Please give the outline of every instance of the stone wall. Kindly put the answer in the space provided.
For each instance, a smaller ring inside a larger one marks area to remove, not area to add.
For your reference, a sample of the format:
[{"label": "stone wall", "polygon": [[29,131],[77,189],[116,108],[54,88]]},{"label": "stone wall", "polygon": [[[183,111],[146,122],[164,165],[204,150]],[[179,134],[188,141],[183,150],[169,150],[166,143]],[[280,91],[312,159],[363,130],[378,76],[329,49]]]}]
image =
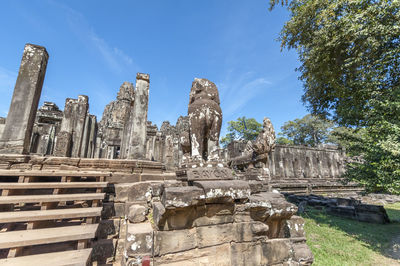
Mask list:
[{"label": "stone wall", "polygon": [[150,122],[149,121],[147,126],[146,149],[146,159],[158,161],[164,163],[168,170],[173,170],[178,168],[182,163],[185,153],[185,148],[181,141],[186,142],[184,133],[188,132],[189,121],[187,116],[180,116],[177,121],[176,125],[171,125],[169,121],[164,121],[159,131],[157,127]]},{"label": "stone wall", "polygon": [[[275,150],[268,155],[269,169],[271,177],[280,179],[285,178],[340,178],[344,172],[345,160],[345,156],[343,151],[333,146],[322,148],[316,148],[301,146],[276,145]],[[238,142],[236,141],[229,144],[227,148],[228,160],[242,155],[245,150],[246,144],[245,142]]]}]

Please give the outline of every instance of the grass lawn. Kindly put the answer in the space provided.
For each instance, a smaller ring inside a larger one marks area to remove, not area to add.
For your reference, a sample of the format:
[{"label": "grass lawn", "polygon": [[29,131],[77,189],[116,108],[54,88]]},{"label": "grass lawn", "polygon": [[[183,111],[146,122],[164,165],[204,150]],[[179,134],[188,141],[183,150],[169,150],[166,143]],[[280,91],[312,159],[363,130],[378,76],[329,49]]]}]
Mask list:
[{"label": "grass lawn", "polygon": [[385,208],[392,223],[384,225],[367,223],[337,217],[328,214],[321,210],[318,210],[308,207],[302,216],[306,221],[305,227],[307,242],[314,255],[314,265],[377,265],[400,265],[400,260],[390,258],[390,251],[393,250],[393,242],[396,235],[400,245],[400,203],[386,205]]}]

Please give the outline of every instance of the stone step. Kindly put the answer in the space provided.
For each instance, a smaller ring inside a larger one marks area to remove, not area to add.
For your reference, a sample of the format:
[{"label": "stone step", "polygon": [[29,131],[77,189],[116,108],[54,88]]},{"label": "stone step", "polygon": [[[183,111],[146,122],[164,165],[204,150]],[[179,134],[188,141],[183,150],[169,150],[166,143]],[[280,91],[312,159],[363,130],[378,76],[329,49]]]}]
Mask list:
[{"label": "stone step", "polygon": [[33,195],[11,196],[0,196],[0,204],[8,204],[25,203],[29,203],[52,202],[60,202],[82,200],[100,200],[104,199],[105,193],[79,193],[75,194],[69,194],[47,195]]},{"label": "stone step", "polygon": [[51,220],[66,219],[78,218],[95,217],[102,215],[101,214],[102,207],[94,207],[92,208],[80,208],[62,209],[46,210],[24,211],[4,212],[0,212],[0,223],[26,222],[39,221]]},{"label": "stone step", "polygon": [[9,190],[16,189],[41,189],[62,188],[102,188],[107,187],[107,182],[41,182],[19,183],[8,183],[2,182],[4,183],[0,183],[0,189],[11,189]]},{"label": "stone step", "polygon": [[0,265],[26,266],[29,265],[52,266],[85,266],[88,264],[92,250],[91,248],[87,249],[84,249],[68,251],[47,253],[45,254],[33,255],[10,258],[0,260]]},{"label": "stone step", "polygon": [[95,234],[99,224],[88,224],[86,225],[70,226],[41,229],[27,230],[4,232],[0,233],[0,249],[13,248],[23,247],[27,246],[47,244],[70,241],[85,240],[91,239],[95,237]]},{"label": "stone step", "polygon": [[57,171],[26,171],[4,170],[0,170],[0,176],[47,176],[60,177],[64,176],[73,177],[97,177],[101,176],[106,177],[110,176],[111,174],[107,172],[81,171],[83,172],[77,171],[65,171],[61,170]]}]

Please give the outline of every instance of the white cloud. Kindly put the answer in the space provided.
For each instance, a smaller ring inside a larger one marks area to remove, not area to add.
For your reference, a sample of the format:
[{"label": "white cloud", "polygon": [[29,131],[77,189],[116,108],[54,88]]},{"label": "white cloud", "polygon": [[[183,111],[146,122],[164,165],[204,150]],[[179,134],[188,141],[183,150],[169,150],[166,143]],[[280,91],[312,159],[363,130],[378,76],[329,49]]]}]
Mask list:
[{"label": "white cloud", "polygon": [[109,46],[105,40],[101,38],[92,31],[91,31],[89,35],[89,40],[92,44],[100,53],[107,64],[111,69],[112,70],[117,73],[123,73],[124,70],[127,65],[131,65],[133,60],[128,56],[123,53],[122,51],[117,48],[113,48]]},{"label": "white cloud", "polygon": [[[264,77],[254,77],[254,73],[248,72],[231,79],[227,82],[220,83],[220,95],[222,107],[225,117],[231,117],[235,113],[239,111],[244,107],[253,99],[258,95],[265,91],[266,88],[270,87],[272,83]],[[228,78],[232,77],[232,74],[228,74]]]}]

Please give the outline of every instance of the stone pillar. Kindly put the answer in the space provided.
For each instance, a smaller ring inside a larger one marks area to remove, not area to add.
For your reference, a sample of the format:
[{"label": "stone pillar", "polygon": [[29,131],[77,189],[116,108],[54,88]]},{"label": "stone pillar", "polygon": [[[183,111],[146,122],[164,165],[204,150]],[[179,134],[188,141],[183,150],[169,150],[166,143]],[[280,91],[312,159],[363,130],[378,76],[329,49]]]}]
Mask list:
[{"label": "stone pillar", "polygon": [[136,86],[134,103],[132,108],[128,119],[125,123],[124,128],[124,133],[121,150],[121,154],[122,158],[129,159],[144,159],[145,157],[146,136],[147,120],[148,108],[149,86],[149,75],[147,74],[138,73],[136,79]]},{"label": "stone pillar", "polygon": [[89,115],[91,123],[90,124],[89,145],[88,143],[87,159],[88,158],[94,158],[95,154],[96,143],[97,131],[97,117],[94,115]]},{"label": "stone pillar", "polygon": [[70,157],[71,155],[72,138],[72,134],[70,132],[62,131],[58,133],[56,139],[56,144],[54,150],[54,156],[66,157]]},{"label": "stone pillar", "polygon": [[131,107],[129,113],[126,115],[123,129],[122,134],[120,150],[121,155],[120,153],[122,159],[126,159],[128,158],[130,138],[131,137],[130,133],[132,129],[132,123],[131,118],[133,110],[134,101],[132,102],[131,103]]},{"label": "stone pillar", "polygon": [[86,119],[88,112],[89,105],[88,102],[88,96],[80,95],[79,94],[77,104],[75,107],[75,117],[73,132],[73,143],[71,155],[73,157],[81,157],[81,149],[83,141],[83,136]]},{"label": "stone pillar", "polygon": [[85,158],[86,158],[87,150],[88,150],[88,146],[90,130],[90,125],[91,121],[89,115],[87,115],[85,120],[84,125],[82,139],[80,154],[80,157]]},{"label": "stone pillar", "polygon": [[45,155],[51,155],[53,152],[55,143],[56,133],[56,126],[52,124],[49,135],[49,140],[48,144]]},{"label": "stone pillar", "polygon": [[54,154],[55,156],[80,157],[83,139],[84,128],[89,106],[88,101],[88,96],[83,95],[79,95],[77,99],[67,98],[65,104],[64,113],[61,125],[60,133],[58,134],[57,139],[56,148]]},{"label": "stone pillar", "polygon": [[49,55],[44,47],[26,43],[21,63],[18,76],[14,90],[10,107],[3,132],[0,139],[0,153],[29,154],[31,135],[43,84]]},{"label": "stone pillar", "polygon": [[88,114],[85,121],[81,147],[80,156],[82,158],[92,158],[93,156],[92,152],[94,143],[95,143],[95,134],[96,120],[96,116]]},{"label": "stone pillar", "polygon": [[102,141],[101,137],[97,136],[95,137],[94,154],[93,158],[101,158],[101,151],[102,151],[101,149]]}]

